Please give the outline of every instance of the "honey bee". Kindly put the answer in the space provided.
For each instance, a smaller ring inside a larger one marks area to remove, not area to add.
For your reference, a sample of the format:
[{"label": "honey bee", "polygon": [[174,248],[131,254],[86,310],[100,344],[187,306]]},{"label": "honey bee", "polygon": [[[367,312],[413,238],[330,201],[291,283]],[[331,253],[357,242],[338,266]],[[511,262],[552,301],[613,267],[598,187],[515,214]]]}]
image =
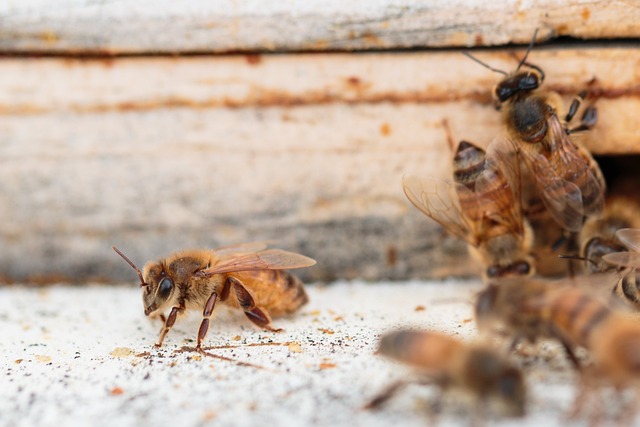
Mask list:
[{"label": "honey bee", "polygon": [[570,129],[568,125],[579,110],[586,93],[581,93],[573,102],[562,120],[560,115],[562,101],[557,93],[539,89],[545,77],[542,69],[526,61],[535,41],[535,32],[530,46],[514,72],[508,73],[492,68],[467,53],[470,58],[488,68],[506,76],[494,87],[493,94],[498,109],[502,110],[503,119],[507,132],[507,139],[498,139],[495,143],[512,145],[530,171],[543,202],[557,223],[570,232],[580,232],[585,217],[598,216],[602,211],[604,205],[605,181],[598,165],[588,151],[571,139],[570,134],[589,129],[594,126],[597,120],[597,111],[593,105],[585,109],[579,126]]},{"label": "honey bee", "polygon": [[404,193],[414,206],[447,229],[451,233],[465,240],[468,244],[471,255],[485,267],[483,274],[485,278],[504,277],[514,275],[530,275],[534,273],[534,261],[530,253],[533,240],[531,229],[522,214],[519,190],[519,180],[517,164],[507,158],[503,152],[488,152],[470,142],[462,141],[458,144],[453,160],[453,183],[442,180],[424,181],[412,176],[403,177]]},{"label": "honey bee", "polygon": [[636,201],[624,196],[611,197],[607,202],[603,216],[599,219],[593,218],[588,220],[579,235],[580,248],[580,259],[586,260],[585,267],[589,273],[614,273],[619,272],[620,276],[613,288],[613,292],[618,294],[632,304],[636,309],[640,309],[640,292],[636,275],[632,270],[640,266],[640,262],[634,260],[640,257],[627,252],[640,245],[640,238],[632,231],[624,230],[632,228],[640,229],[639,205]]},{"label": "honey bee", "polygon": [[[230,307],[242,309],[249,320],[261,328],[274,332],[281,331],[271,326],[271,317],[291,314],[309,301],[301,280],[283,270],[308,267],[315,264],[314,260],[299,254],[276,249],[266,249],[265,243],[249,243],[210,250],[189,250],[175,253],[156,262],[148,262],[141,271],[115,246],[111,247],[137,272],[143,292],[144,311],[146,316],[158,317],[164,322],[156,347],[160,347],[165,337],[176,321],[177,315],[189,310],[203,310],[203,318],[197,336],[197,349],[201,351],[201,345],[208,331],[212,313],[218,301]],[[167,310],[171,310],[168,316],[163,315]]]},{"label": "honey bee", "polygon": [[434,384],[444,391],[451,389],[460,389],[471,393],[478,402],[478,409],[482,409],[487,402],[498,402],[507,416],[523,416],[525,412],[526,394],[526,386],[521,371],[504,357],[491,348],[478,344],[468,344],[441,333],[427,331],[401,330],[382,336],[379,346],[379,353],[389,358],[400,361],[417,369],[417,377],[395,383],[371,401],[366,408],[376,408],[383,404],[397,392],[411,383],[425,384]]},{"label": "honey bee", "polygon": [[[569,286],[567,282],[552,282],[547,280],[527,278],[520,279],[511,278],[492,282],[478,295],[475,307],[475,316],[478,329],[482,332],[500,330],[512,339],[511,346],[512,351],[522,340],[533,344],[542,339],[557,340],[563,347],[574,367],[580,368],[580,363],[574,352],[577,346],[586,347],[585,340],[601,315],[606,316],[611,311],[607,304],[580,287]],[[586,280],[582,277],[571,280]],[[597,280],[592,275],[590,280]]]}]

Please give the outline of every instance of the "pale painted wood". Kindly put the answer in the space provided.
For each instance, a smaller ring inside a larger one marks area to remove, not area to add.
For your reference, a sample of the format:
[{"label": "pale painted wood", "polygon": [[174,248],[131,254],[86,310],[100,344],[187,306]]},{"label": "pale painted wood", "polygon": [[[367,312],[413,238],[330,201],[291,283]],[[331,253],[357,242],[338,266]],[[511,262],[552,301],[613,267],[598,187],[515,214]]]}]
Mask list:
[{"label": "pale painted wood", "polygon": [[12,52],[45,52],[106,54],[252,51],[349,50],[430,47],[501,45],[509,43],[528,43],[535,29],[539,28],[539,41],[565,35],[580,38],[640,38],[640,7],[637,0],[602,1],[598,0],[540,0],[536,2],[475,0],[350,0],[313,0],[239,1],[227,0],[203,1],[141,0],[133,1],[105,0],[101,1],[81,0],[54,2],[43,0],[4,0],[0,5],[0,50]]},{"label": "pale painted wood", "polygon": [[[479,66],[457,52],[348,55],[340,54],[246,57],[119,59],[112,60],[14,59],[0,62],[0,272],[12,278],[61,275],[74,280],[99,277],[135,280],[135,275],[109,248],[115,243],[138,264],[181,248],[215,246],[253,240],[272,240],[276,246],[299,251],[318,260],[318,266],[300,274],[307,279],[436,277],[474,271],[473,263],[460,261],[465,246],[445,233],[405,201],[400,182],[406,172],[443,178],[449,174],[450,155],[441,122],[448,118],[455,136],[487,145],[500,130],[500,117],[489,104],[489,90],[499,76]],[[639,51],[632,49],[551,50],[536,50],[530,59],[547,70],[549,86],[570,96],[595,76],[604,92],[621,96],[598,100],[602,118],[595,133],[584,137],[589,146],[610,153],[622,149],[640,153],[640,134],[637,128]],[[496,66],[509,70],[516,62],[510,55],[498,52],[477,55]]]}]

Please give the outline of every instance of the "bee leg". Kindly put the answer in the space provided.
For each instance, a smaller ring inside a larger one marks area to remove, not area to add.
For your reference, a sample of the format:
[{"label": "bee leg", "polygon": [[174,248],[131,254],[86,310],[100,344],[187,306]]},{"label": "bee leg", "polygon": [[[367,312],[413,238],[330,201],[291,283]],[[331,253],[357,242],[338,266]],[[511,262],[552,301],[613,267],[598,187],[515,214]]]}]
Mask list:
[{"label": "bee leg", "polygon": [[581,92],[577,94],[575,98],[573,100],[569,108],[569,110],[565,117],[565,122],[570,122],[573,118],[577,112],[580,106],[586,97],[587,95],[587,91],[581,91]]},{"label": "bee leg", "polygon": [[283,330],[271,327],[271,320],[267,312],[256,306],[254,299],[239,280],[231,276],[226,279],[231,282],[239,304],[245,314],[253,323],[262,328],[272,332],[279,332]]},{"label": "bee leg", "polygon": [[582,367],[579,360],[576,355],[570,342],[566,339],[564,337],[555,327],[551,326],[550,331],[552,336],[558,340],[563,347],[567,356],[571,362],[574,367],[580,372],[582,372]]},{"label": "bee leg", "polygon": [[184,307],[180,306],[181,307],[173,307],[169,315],[166,319],[164,326],[160,333],[158,341],[155,345],[156,348],[161,348],[162,344],[165,337],[174,324],[176,320],[178,313],[184,310]]},{"label": "bee leg", "polygon": [[208,331],[210,323],[210,319],[218,297],[218,294],[214,291],[210,296],[207,301],[203,310],[203,319],[199,328],[197,339],[197,343],[196,350],[200,352],[202,351],[201,345],[202,341],[205,337]]},{"label": "bee leg", "polygon": [[567,133],[570,134],[589,130],[593,128],[597,122],[598,115],[597,114],[597,110],[595,106],[589,106],[585,111],[581,119],[581,124],[573,128],[567,130]]}]

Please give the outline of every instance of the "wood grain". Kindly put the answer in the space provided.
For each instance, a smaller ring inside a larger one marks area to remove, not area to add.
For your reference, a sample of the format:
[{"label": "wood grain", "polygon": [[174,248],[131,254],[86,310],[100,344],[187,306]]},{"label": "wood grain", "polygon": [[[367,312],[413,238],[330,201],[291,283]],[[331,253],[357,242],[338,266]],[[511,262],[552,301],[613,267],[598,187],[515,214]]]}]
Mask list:
[{"label": "wood grain", "polygon": [[353,0],[348,2],[319,0],[293,1],[244,1],[218,0],[205,2],[194,0],[175,2],[170,0],[125,2],[117,0],[58,2],[53,3],[43,0],[6,0],[0,4],[0,51],[75,54],[154,54],[244,52],[354,50],[465,46],[492,46],[513,43],[527,44],[535,29],[539,29],[539,41],[568,36],[584,39],[640,38],[640,5],[634,0],[603,1],[599,0],[541,0],[537,2],[473,0],[448,1],[444,0]]},{"label": "wood grain", "polygon": [[[487,145],[500,130],[500,115],[490,106],[490,90],[497,76],[454,51],[434,53],[321,54],[91,60],[53,59],[7,59],[0,61],[0,269],[10,279],[135,279],[134,273],[109,247],[114,243],[138,264],[188,247],[209,247],[253,240],[270,240],[277,246],[316,258],[319,265],[299,273],[306,279],[439,277],[476,271],[472,263],[459,261],[465,245],[447,235],[406,201],[401,188],[402,175],[410,173],[443,178],[449,174],[450,155],[441,122],[448,118],[455,136]],[[640,133],[637,124],[640,53],[634,49],[592,49],[576,50],[536,50],[531,59],[547,71],[548,86],[562,92],[568,99],[595,77],[600,119],[597,130],[583,138],[589,147],[601,153],[640,152]],[[477,53],[479,57],[497,67],[512,69],[516,60],[506,51]]]}]

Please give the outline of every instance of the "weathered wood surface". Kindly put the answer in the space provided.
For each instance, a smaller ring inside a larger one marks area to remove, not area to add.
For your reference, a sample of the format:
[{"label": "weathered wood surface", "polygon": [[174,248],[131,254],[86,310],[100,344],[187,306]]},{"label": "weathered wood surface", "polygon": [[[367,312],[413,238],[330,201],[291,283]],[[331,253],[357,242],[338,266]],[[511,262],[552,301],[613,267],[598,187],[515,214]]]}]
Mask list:
[{"label": "weathered wood surface", "polygon": [[[490,88],[499,76],[479,66],[457,52],[436,53],[283,55],[95,60],[49,59],[4,59],[0,65],[0,272],[12,279],[63,277],[77,280],[95,278],[135,280],[135,275],[109,247],[115,243],[138,264],[181,248],[214,246],[254,240],[271,240],[277,246],[315,257],[319,265],[301,273],[306,279],[439,277],[450,273],[469,274],[475,266],[459,261],[465,247],[413,208],[402,195],[401,178],[406,173],[443,177],[449,173],[450,155],[441,122],[448,119],[456,136],[487,144],[500,130],[500,119],[489,103]],[[530,60],[547,70],[548,85],[569,97],[595,77],[601,123],[584,141],[597,152],[640,152],[640,132],[638,128],[640,51],[623,49],[535,50]],[[495,66],[510,70],[516,60],[506,52],[481,52],[477,55]]]},{"label": "weathered wood surface", "polygon": [[602,1],[598,0],[540,0],[536,2],[475,0],[450,1],[446,0],[362,0],[340,1],[313,0],[243,1],[221,0],[211,1],[189,0],[177,2],[169,0],[153,1],[79,0],[63,2],[52,2],[44,0],[4,0],[0,5],[0,52],[79,53],[108,54],[201,52],[366,50],[374,49],[464,46],[489,46],[513,43],[528,43],[535,29],[539,28],[539,41],[565,35],[580,38],[640,38],[640,6],[637,0]]}]

